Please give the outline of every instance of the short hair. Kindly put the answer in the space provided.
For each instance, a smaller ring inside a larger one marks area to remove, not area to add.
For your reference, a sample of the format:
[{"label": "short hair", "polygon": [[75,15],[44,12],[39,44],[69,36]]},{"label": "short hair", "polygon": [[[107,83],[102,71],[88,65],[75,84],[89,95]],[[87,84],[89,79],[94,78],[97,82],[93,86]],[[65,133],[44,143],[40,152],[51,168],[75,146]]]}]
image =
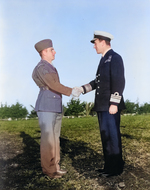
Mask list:
[{"label": "short hair", "polygon": [[[96,39],[100,40],[98,41],[103,41],[104,40],[106,44],[106,45],[110,45],[110,39],[108,38],[106,39],[105,37],[101,38],[102,37]],[[109,39],[109,40],[108,41],[108,39]]]},{"label": "short hair", "polygon": [[39,54],[42,58],[43,54],[43,51],[47,49],[43,49],[43,50],[39,52]]},{"label": "short hair", "polygon": [[40,57],[42,57],[42,54],[43,50],[39,52]]}]

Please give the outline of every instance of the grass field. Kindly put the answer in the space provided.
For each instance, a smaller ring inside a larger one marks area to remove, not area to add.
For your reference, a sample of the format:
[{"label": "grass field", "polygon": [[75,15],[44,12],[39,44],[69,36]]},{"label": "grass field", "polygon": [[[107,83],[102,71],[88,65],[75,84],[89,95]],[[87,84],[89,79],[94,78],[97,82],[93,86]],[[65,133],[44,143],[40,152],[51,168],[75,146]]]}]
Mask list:
[{"label": "grass field", "polygon": [[[121,128],[123,151],[123,157],[125,161],[125,166],[124,171],[120,176],[116,176],[109,178],[102,178],[95,170],[103,166],[103,157],[102,148],[97,117],[73,118],[74,119],[63,118],[62,125],[60,142],[61,144],[61,168],[65,168],[69,171],[65,176],[60,179],[50,179],[42,173],[40,165],[40,129],[38,124],[38,120],[3,121],[0,121],[0,168],[0,190],[15,190],[32,189],[36,190],[40,189],[45,190],[74,190],[78,189],[87,190],[112,190],[119,189],[134,190],[141,189],[146,190],[150,189],[150,115],[138,115],[134,116],[122,116],[121,123]],[[122,183],[124,187],[120,187]]]}]

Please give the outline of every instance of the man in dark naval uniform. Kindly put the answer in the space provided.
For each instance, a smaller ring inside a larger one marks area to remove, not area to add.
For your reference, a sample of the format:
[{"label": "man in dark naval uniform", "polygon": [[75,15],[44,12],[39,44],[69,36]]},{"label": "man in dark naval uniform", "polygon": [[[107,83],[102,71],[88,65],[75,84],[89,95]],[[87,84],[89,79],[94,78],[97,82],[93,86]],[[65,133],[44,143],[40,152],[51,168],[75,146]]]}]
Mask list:
[{"label": "man in dark naval uniform", "polygon": [[94,39],[91,40],[91,43],[94,43],[94,47],[96,50],[97,54],[103,54],[99,64],[96,74],[96,78],[89,83],[78,88],[84,94],[93,90],[96,90],[95,95],[95,99],[94,110],[97,112],[103,149],[104,157],[105,164],[103,169],[98,170],[102,176],[108,177],[121,174],[123,170],[124,162],[122,158],[122,149],[120,129],[120,114],[121,110],[125,108],[122,94],[125,86],[124,69],[123,61],[120,55],[115,52],[111,49],[110,41],[114,38],[112,35],[106,32],[99,31],[95,31],[94,35]]}]

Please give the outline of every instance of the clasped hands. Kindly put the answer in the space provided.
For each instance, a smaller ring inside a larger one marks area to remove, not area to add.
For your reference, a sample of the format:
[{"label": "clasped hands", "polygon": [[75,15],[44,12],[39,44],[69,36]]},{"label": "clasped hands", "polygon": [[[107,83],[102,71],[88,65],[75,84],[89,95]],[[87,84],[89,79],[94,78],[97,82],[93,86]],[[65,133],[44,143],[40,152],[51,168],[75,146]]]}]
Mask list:
[{"label": "clasped hands", "polygon": [[82,92],[83,94],[83,87],[74,87],[72,91],[72,96],[75,97],[79,97]]}]

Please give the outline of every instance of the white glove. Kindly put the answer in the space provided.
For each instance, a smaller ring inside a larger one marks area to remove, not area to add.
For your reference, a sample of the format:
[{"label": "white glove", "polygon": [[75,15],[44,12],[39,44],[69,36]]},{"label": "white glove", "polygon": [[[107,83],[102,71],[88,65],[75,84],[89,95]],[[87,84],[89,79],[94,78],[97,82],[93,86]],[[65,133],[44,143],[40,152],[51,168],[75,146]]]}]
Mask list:
[{"label": "white glove", "polygon": [[79,97],[82,92],[83,92],[83,88],[81,87],[74,87],[72,91],[72,96],[75,97]]}]

